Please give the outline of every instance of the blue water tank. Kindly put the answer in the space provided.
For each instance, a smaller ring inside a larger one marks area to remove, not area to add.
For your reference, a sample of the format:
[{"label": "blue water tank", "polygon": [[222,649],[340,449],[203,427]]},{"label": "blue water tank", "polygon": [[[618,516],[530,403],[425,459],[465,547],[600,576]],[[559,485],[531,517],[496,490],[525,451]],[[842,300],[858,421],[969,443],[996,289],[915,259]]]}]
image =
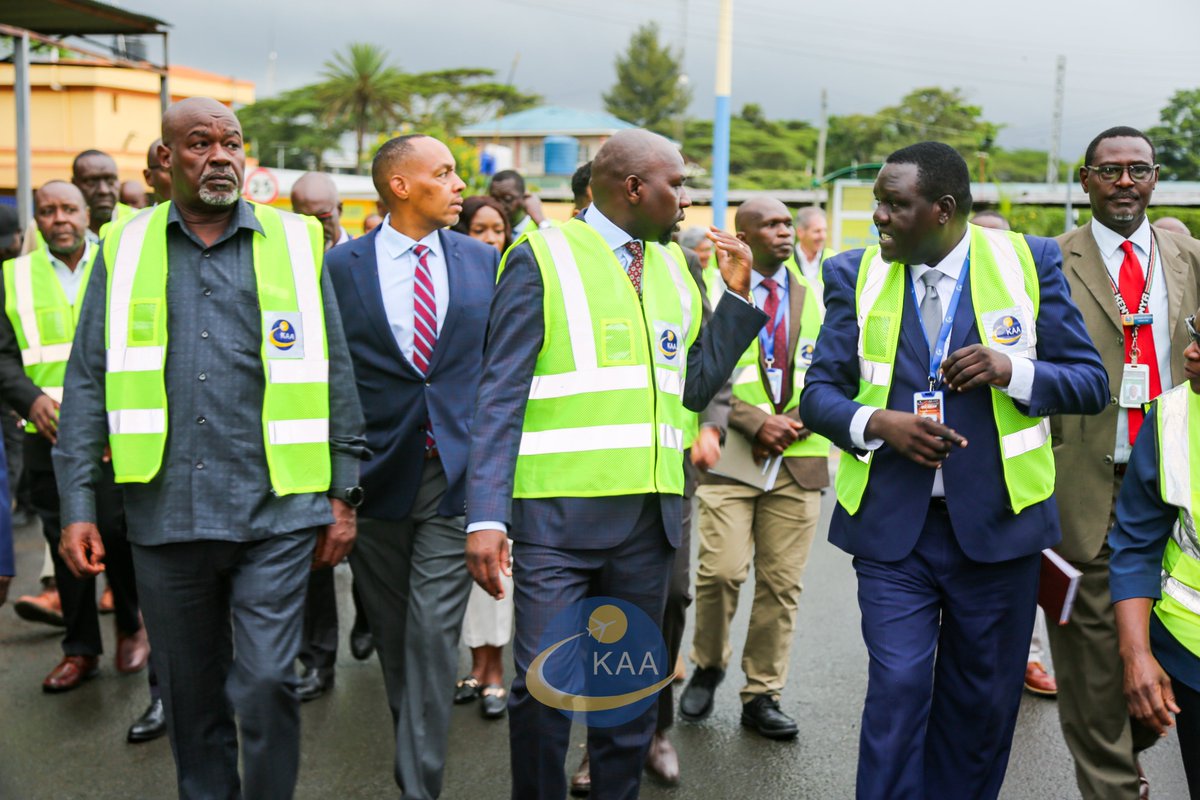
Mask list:
[{"label": "blue water tank", "polygon": [[565,136],[547,136],[544,140],[544,174],[569,176],[573,174],[577,166],[579,150],[579,143],[575,137]]}]

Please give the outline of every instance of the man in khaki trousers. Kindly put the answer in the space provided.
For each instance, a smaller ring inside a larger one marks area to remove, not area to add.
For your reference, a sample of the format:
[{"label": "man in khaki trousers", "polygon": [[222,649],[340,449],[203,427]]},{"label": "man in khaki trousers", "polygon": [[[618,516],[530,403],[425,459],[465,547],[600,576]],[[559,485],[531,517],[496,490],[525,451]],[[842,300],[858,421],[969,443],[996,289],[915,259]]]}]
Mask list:
[{"label": "man in khaki trousers", "polygon": [[797,724],[781,710],[778,701],[785,683],[803,575],[819,517],[821,489],[829,485],[827,462],[829,443],[805,429],[796,407],[821,320],[819,291],[803,277],[792,258],[795,234],[788,209],[778,200],[759,198],[741,205],[735,220],[737,235],[750,245],[755,263],[751,281],[756,304],[771,318],[734,372],[727,437],[743,437],[758,458],[784,456],[775,484],[769,491],[710,473],[698,490],[700,549],[695,598],[696,614],[692,658],[698,668],[681,697],[680,714],[691,721],[702,719],[711,712],[715,688],[723,678],[731,653],[728,630],[753,559],[756,587],[742,662],[747,682],[741,692],[743,724],[774,740],[795,737]]},{"label": "man in khaki trousers", "polygon": [[[1131,447],[1142,418],[1142,408],[1126,408],[1138,393],[1145,400],[1183,381],[1181,354],[1189,341],[1184,318],[1197,306],[1200,246],[1188,237],[1151,229],[1145,212],[1159,175],[1153,146],[1139,130],[1121,127],[1104,131],[1089,145],[1079,178],[1091,201],[1092,222],[1057,238],[1063,252],[1063,269],[1089,332],[1105,364],[1112,394],[1109,408],[1096,417],[1064,416],[1051,418],[1058,481],[1056,491],[1063,536],[1058,552],[1083,572],[1070,623],[1064,626],[1050,625],[1049,636],[1059,687],[1059,713],[1064,736],[1075,760],[1078,787],[1085,800],[1148,797],[1149,789],[1136,755],[1155,742],[1155,734],[1129,718],[1123,691],[1124,676],[1109,588],[1110,549],[1106,540]],[[1133,329],[1137,331],[1138,366],[1133,367]]]}]

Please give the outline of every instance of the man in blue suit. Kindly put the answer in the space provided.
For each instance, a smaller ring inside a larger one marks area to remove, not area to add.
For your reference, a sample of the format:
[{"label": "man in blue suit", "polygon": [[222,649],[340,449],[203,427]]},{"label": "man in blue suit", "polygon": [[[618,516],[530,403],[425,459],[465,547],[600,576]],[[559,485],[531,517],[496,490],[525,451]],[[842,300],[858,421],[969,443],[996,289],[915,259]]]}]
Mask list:
[{"label": "man in blue suit", "polygon": [[1098,414],[1108,401],[1106,374],[1060,271],[1061,253],[1053,241],[968,226],[971,199],[967,165],[953,148],[928,141],[893,152],[874,183],[879,247],[843,253],[825,262],[825,319],[800,403],[803,422],[843,450],[829,540],[855,557],[863,635],[871,659],[862,726],[857,786],[858,798],[996,798],[1003,780],[1018,708],[1037,592],[1040,551],[1060,540],[1047,414]]},{"label": "man in blue suit", "polygon": [[457,646],[471,582],[462,560],[465,540],[464,487],[469,428],[479,376],[487,318],[499,257],[496,249],[446,229],[461,213],[463,184],[449,149],[437,139],[415,133],[390,140],[379,149],[372,167],[374,183],[389,212],[383,223],[368,235],[332,249],[325,258],[341,310],[367,426],[367,444],[374,456],[363,468],[359,539],[350,561],[379,655],[396,733],[395,776],[405,798],[425,800],[440,795],[457,663]]},{"label": "man in blue suit", "polygon": [[[515,676],[509,708],[514,800],[561,799],[567,790],[564,762],[571,720],[532,697],[525,679],[545,627],[560,612],[590,596],[613,597],[639,607],[655,624],[661,622],[674,553],[680,539],[683,480],[682,434],[670,422],[680,407],[700,412],[726,381],[739,357],[766,319],[749,301],[750,248],[729,234],[713,233],[728,288],[710,321],[695,331],[702,301],[677,249],[663,247],[688,204],[682,157],[668,140],[640,129],[618,132],[597,152],[592,171],[593,204],[579,217],[555,230],[530,233],[507,253],[490,313],[489,332],[473,430],[468,485],[468,564],[476,581],[496,597],[502,593],[499,572],[508,569],[508,536],[515,540]],[[588,736],[593,798],[635,798],[658,714],[652,704],[632,720],[611,728],[589,727]],[[527,458],[549,455],[561,464],[582,464],[599,453],[606,466],[592,470],[576,467],[530,476]],[[557,414],[567,407],[584,410],[568,430],[553,430],[539,414]],[[647,345],[673,333],[672,348],[652,356]],[[573,354],[574,372],[547,367]],[[563,313],[580,325],[552,325]],[[608,375],[621,376],[620,386],[603,385]],[[541,246],[558,241],[552,257]],[[602,385],[597,391],[581,387],[595,380]],[[604,425],[615,418],[638,423]],[[671,487],[647,493],[643,485]],[[661,373],[666,363],[679,372]]]}]

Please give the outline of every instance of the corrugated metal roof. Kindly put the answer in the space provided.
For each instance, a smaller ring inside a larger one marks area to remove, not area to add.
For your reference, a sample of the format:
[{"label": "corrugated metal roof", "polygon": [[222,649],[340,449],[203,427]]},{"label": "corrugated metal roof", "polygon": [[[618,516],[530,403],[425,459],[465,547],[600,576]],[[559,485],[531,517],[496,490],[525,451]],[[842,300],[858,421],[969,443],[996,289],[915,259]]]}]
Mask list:
[{"label": "corrugated metal roof", "polygon": [[0,23],[22,28],[48,36],[60,36],[157,33],[170,25],[156,18],[127,11],[120,8],[93,0],[0,0]]},{"label": "corrugated metal roof", "polygon": [[556,106],[542,106],[484,122],[459,130],[459,136],[476,137],[503,135],[515,136],[539,136],[560,134],[571,135],[609,135],[623,129],[634,128],[635,126],[608,113],[599,111],[586,111]]}]

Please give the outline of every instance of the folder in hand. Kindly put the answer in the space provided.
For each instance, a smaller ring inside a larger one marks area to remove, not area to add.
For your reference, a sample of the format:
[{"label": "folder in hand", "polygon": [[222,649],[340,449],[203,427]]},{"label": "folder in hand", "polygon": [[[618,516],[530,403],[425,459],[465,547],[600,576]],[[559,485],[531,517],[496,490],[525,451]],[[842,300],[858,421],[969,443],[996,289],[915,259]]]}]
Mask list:
[{"label": "folder in hand", "polygon": [[1038,594],[1038,602],[1049,619],[1056,620],[1058,625],[1065,625],[1069,620],[1082,573],[1053,550],[1045,549],[1042,553],[1041,573]]}]

